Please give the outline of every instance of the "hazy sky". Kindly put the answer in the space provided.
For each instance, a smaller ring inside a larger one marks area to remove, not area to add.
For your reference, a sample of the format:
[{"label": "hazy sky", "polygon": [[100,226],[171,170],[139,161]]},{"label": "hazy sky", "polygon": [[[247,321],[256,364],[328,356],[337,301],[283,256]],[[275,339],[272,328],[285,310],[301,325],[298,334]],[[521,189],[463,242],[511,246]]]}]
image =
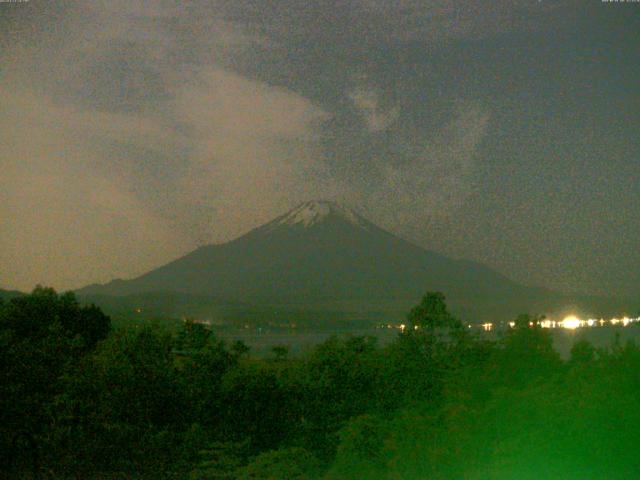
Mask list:
[{"label": "hazy sky", "polygon": [[310,198],[332,199],[357,209],[372,221],[420,245],[453,256],[479,260],[521,282],[574,291],[640,296],[640,3],[521,1],[340,0],[316,2],[291,0],[163,1],[34,1],[0,4],[0,286],[29,290],[38,282],[62,289],[138,275],[204,244],[228,240]]}]

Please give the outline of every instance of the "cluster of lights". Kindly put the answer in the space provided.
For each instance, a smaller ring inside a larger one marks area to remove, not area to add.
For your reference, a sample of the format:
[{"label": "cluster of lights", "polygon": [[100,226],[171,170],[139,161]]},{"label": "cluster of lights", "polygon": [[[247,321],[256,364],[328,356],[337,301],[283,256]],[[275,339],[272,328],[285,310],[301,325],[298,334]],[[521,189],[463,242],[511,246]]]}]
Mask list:
[{"label": "cluster of lights", "polygon": [[[640,317],[632,318],[626,316],[621,318],[614,318],[607,320],[602,318],[598,319],[592,318],[586,319],[582,319],[574,315],[568,315],[563,319],[558,321],[554,320],[546,319],[534,323],[533,321],[529,322],[529,326],[532,327],[538,323],[540,327],[550,329],[561,328],[571,330],[587,327],[602,327],[607,325],[616,326],[621,326],[625,327],[631,324],[640,322]],[[494,323],[485,323],[480,326],[486,331],[492,331]],[[508,323],[510,328],[514,328],[516,324],[512,321]]]},{"label": "cluster of lights", "polygon": [[[609,325],[614,326],[621,326],[625,327],[634,323],[640,323],[640,317],[632,318],[625,316],[621,318],[613,318],[606,320],[602,318],[598,319],[592,318],[586,319],[582,319],[574,315],[568,315],[563,319],[558,321],[554,320],[546,319],[538,321],[530,321],[528,326],[533,327],[537,325],[543,328],[551,329],[560,328],[571,330],[587,327],[601,327]],[[491,322],[484,322],[478,326],[488,333],[494,329],[495,324]],[[390,329],[396,328],[404,332],[408,328],[406,324],[395,325],[389,324],[385,326]],[[516,324],[513,320],[507,323],[510,328],[514,328]],[[471,324],[467,324],[469,329],[475,327]],[[417,325],[413,329],[418,329]]]},{"label": "cluster of lights", "polygon": [[[403,333],[407,327],[405,324],[401,324],[396,328],[399,328]],[[414,325],[414,330],[416,330],[420,327],[418,325]],[[393,326],[389,325],[389,329],[390,328]]]},{"label": "cluster of lights", "polygon": [[640,322],[640,317],[634,318],[630,318],[626,316],[621,318],[614,318],[607,320],[602,318],[598,319],[593,318],[585,319],[581,319],[574,315],[570,315],[559,321],[543,320],[540,325],[544,328],[563,328],[572,330],[577,328],[592,327],[601,327],[606,325],[610,325],[614,326],[619,325],[625,327],[633,323]]},{"label": "cluster of lights", "polygon": [[[634,323],[640,323],[640,317],[634,318],[627,317],[617,318],[612,318],[608,320],[592,318],[584,319],[580,318],[575,315],[569,315],[560,320],[551,320],[547,319],[528,323],[530,327],[538,325],[543,328],[563,328],[567,330],[575,330],[576,328],[593,327],[603,327],[607,325],[620,326],[625,327]],[[486,322],[478,326],[486,332],[491,332],[494,328],[495,324],[490,322]],[[515,328],[516,322],[508,322],[509,328]],[[472,329],[473,325],[470,324],[467,326]]]}]

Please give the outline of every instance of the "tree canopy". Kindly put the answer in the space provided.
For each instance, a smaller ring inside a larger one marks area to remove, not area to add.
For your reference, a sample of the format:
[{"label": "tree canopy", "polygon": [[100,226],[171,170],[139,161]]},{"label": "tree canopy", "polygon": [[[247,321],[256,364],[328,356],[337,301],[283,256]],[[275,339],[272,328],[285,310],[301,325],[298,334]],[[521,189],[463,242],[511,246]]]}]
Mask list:
[{"label": "tree canopy", "polygon": [[14,478],[31,478],[352,479],[529,479],[636,478],[640,460],[631,446],[640,444],[640,380],[640,349],[632,343],[597,349],[585,341],[576,342],[567,360],[556,354],[549,332],[539,327],[535,317],[520,316],[515,327],[492,339],[459,331],[459,323],[448,311],[443,294],[430,291],[408,315],[408,328],[389,344],[381,347],[373,336],[332,337],[297,356],[280,347],[264,358],[253,355],[244,343],[223,343],[209,326],[192,321],[182,322],[176,333],[151,324],[111,330],[109,318],[94,306],[81,306],[73,296],[38,287],[32,293],[0,304],[0,471]]}]

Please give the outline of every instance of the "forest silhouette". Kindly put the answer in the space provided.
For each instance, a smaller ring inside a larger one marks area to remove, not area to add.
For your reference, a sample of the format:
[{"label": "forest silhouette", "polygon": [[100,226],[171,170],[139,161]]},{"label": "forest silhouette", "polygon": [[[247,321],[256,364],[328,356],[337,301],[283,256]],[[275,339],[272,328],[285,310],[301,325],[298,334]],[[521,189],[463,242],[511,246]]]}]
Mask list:
[{"label": "forest silhouette", "polygon": [[554,351],[549,332],[539,327],[536,317],[524,315],[515,320],[515,326],[494,340],[471,333],[448,310],[443,293],[429,292],[408,314],[405,329],[389,345],[379,346],[374,337],[333,337],[301,354],[292,356],[286,347],[275,347],[269,357],[257,357],[243,342],[225,343],[208,326],[191,321],[184,322],[177,333],[149,323],[117,329],[98,307],[81,305],[73,295],[38,286],[31,294],[0,302],[0,475],[4,478],[347,479],[631,479],[640,474],[640,457],[634,449],[640,444],[640,349],[632,342],[597,348],[584,341],[575,344],[567,360]]}]

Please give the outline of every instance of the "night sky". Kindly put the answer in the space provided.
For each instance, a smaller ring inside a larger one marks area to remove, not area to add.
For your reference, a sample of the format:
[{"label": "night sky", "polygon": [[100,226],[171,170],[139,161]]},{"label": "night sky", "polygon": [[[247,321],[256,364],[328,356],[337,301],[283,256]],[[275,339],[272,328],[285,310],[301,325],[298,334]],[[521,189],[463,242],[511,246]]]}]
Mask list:
[{"label": "night sky", "polygon": [[37,282],[63,289],[139,275],[203,244],[229,240],[308,199],[331,199],[353,208],[377,224],[424,247],[452,256],[478,260],[521,282],[569,291],[638,297],[640,289],[640,3],[489,0],[485,1],[349,0],[314,2],[292,0],[168,1],[34,1],[0,4],[0,287],[30,290]]}]

